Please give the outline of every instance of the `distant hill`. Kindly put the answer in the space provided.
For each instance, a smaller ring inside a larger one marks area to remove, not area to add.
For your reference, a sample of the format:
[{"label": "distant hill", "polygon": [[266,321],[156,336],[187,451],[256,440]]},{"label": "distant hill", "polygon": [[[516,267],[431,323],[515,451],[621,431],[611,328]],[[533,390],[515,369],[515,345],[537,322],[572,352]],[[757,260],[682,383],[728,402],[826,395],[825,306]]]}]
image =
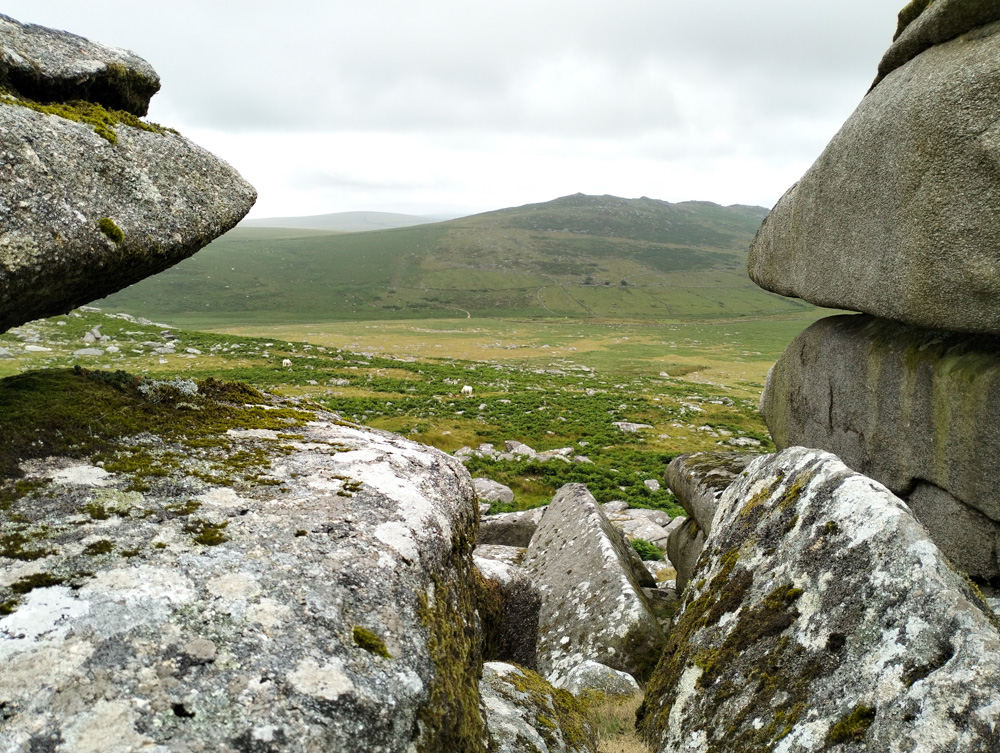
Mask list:
[{"label": "distant hill", "polygon": [[443,221],[452,218],[447,216],[424,216],[372,211],[354,211],[308,216],[263,218],[244,220],[237,226],[242,228],[257,227],[315,229],[343,232],[358,232],[400,228]]},{"label": "distant hill", "polygon": [[218,239],[195,256],[98,304],[152,318],[196,326],[248,322],[281,322],[448,317],[552,317],[655,320],[769,315],[813,307],[760,290],[746,274],[747,248],[768,210],[762,207],[722,206],[707,202],[670,203],[646,198],[634,199],[576,194],[547,202],[489,212],[439,223],[372,232],[334,233],[316,230],[240,227]]}]

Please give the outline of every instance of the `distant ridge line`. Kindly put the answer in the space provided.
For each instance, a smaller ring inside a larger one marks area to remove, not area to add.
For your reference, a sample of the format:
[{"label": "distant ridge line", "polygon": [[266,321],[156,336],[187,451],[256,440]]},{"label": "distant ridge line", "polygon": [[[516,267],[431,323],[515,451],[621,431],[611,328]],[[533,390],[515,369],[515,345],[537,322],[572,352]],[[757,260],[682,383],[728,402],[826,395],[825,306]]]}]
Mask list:
[{"label": "distant ridge line", "polygon": [[261,227],[307,229],[347,232],[361,232],[409,227],[424,224],[429,224],[454,219],[452,215],[417,215],[372,211],[349,211],[317,215],[247,219],[239,222],[239,227]]}]

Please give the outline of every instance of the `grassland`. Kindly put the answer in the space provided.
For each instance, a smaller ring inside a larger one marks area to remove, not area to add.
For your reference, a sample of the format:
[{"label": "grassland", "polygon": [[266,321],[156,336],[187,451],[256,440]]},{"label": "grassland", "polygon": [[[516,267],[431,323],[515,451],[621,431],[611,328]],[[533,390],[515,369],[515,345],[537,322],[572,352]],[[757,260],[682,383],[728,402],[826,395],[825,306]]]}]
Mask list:
[{"label": "grassland", "polygon": [[746,274],[746,251],[766,211],[758,207],[725,207],[703,202],[670,203],[653,200],[575,195],[546,203],[501,210],[440,223],[365,233],[340,233],[284,228],[237,228],[178,266],[103,300],[99,306],[199,329],[223,325],[452,318],[545,318],[652,321],[756,317],[812,310],[807,304],[768,293],[753,285]]},{"label": "grassland", "polygon": [[[0,335],[0,346],[12,356],[0,359],[0,377],[32,369],[80,365],[87,369],[124,370],[145,377],[241,380],[261,388],[312,399],[352,421],[397,432],[446,451],[515,439],[539,451],[567,447],[592,462],[466,459],[470,472],[508,484],[515,490],[514,509],[545,504],[558,486],[571,481],[585,482],[599,500],[624,499],[634,506],[662,507],[675,515],[680,512],[668,490],[650,491],[644,481],[661,478],[666,463],[677,453],[708,449],[770,450],[770,439],[756,408],[766,370],[793,336],[822,312],[769,319],[650,324],[635,323],[539,322],[465,319],[231,327],[226,333],[179,330],[91,311],[31,323]],[[650,428],[627,434],[613,425],[620,422],[648,424]],[[103,339],[87,345],[82,339],[97,326]],[[465,383],[475,388],[472,398],[460,396]]]}]

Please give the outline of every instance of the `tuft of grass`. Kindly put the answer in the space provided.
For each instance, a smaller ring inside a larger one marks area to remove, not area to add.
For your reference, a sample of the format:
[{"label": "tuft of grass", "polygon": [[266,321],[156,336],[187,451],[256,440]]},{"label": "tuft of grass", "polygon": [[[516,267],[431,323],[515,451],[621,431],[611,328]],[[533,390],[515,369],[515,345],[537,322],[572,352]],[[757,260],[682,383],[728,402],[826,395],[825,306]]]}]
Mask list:
[{"label": "tuft of grass", "polygon": [[586,716],[596,731],[598,739],[598,753],[651,753],[652,749],[636,733],[636,712],[642,701],[642,694],[630,696],[611,696],[600,693],[585,693],[582,699]]},{"label": "tuft of grass", "polygon": [[641,538],[636,538],[631,541],[632,547],[639,555],[642,560],[647,561],[659,561],[664,559],[664,555],[661,549],[651,542]]}]

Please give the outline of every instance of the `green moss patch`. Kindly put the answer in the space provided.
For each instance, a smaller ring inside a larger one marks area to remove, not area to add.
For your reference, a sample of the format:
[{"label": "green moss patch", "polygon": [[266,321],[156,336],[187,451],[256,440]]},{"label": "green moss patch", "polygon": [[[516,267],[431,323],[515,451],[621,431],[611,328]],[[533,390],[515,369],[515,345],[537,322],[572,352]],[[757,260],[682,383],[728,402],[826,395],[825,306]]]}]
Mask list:
[{"label": "green moss patch", "polygon": [[352,631],[352,635],[355,645],[377,656],[388,659],[393,659],[384,642],[376,633],[361,626],[355,625]]},{"label": "green moss patch", "polygon": [[103,217],[98,221],[98,226],[102,233],[116,244],[123,242],[124,238],[124,233],[112,219],[108,217]]},{"label": "green moss patch", "polygon": [[216,523],[200,519],[192,519],[190,522],[184,525],[183,529],[185,533],[191,534],[194,542],[206,546],[216,546],[230,540],[230,537],[225,534],[225,530],[228,526],[228,522]]},{"label": "green moss patch", "polygon": [[588,719],[586,705],[566,690],[555,688],[535,672],[519,667],[520,672],[505,675],[504,679],[512,685],[517,692],[531,696],[531,706],[541,711],[536,714],[533,725],[545,742],[549,750],[581,750],[593,750],[597,748],[596,734]]},{"label": "green moss patch", "polygon": [[160,134],[172,133],[177,134],[176,130],[164,127],[154,123],[145,122],[132,113],[121,110],[107,109],[99,104],[78,100],[45,104],[15,96],[9,93],[0,92],[0,103],[24,107],[43,114],[52,115],[75,122],[91,126],[97,134],[112,144],[117,143],[118,135],[116,129],[120,126],[126,126],[149,132]]},{"label": "green moss patch", "polygon": [[850,712],[835,723],[828,733],[825,741],[827,747],[848,742],[860,742],[875,719],[876,715],[875,709],[862,705],[858,705]]}]

